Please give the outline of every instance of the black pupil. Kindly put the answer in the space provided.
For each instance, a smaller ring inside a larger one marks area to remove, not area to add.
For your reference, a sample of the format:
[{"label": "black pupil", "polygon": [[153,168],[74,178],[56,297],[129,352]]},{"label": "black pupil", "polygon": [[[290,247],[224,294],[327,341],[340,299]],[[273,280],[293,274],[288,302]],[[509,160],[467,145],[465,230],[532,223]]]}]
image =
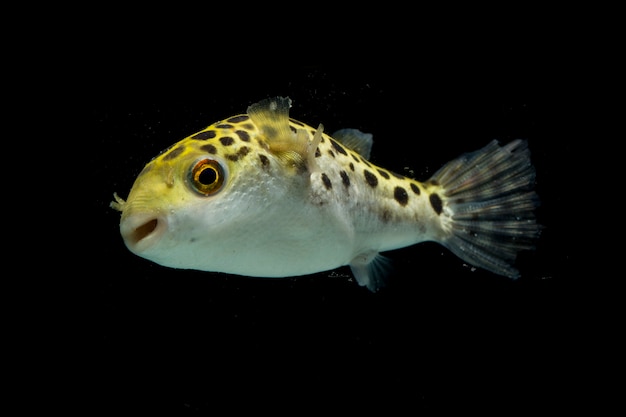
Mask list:
[{"label": "black pupil", "polygon": [[215,169],[211,167],[204,168],[198,177],[198,181],[202,184],[206,185],[210,185],[214,183],[217,179],[217,173]]}]

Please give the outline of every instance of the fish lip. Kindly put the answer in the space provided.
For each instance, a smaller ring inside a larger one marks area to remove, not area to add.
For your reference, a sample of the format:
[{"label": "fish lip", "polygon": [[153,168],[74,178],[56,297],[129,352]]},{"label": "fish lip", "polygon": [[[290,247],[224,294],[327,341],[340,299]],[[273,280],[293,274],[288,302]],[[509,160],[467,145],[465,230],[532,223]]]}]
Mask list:
[{"label": "fish lip", "polygon": [[120,223],[120,232],[127,247],[130,251],[137,254],[144,252],[158,242],[166,231],[168,226],[166,217],[149,213],[134,213],[122,219]]}]

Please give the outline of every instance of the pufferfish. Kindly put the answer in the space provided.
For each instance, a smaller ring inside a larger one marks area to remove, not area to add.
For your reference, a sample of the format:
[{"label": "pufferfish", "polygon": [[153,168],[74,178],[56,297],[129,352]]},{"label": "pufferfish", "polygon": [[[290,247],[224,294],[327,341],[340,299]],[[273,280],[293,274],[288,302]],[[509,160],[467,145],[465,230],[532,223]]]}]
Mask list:
[{"label": "pufferfish", "polygon": [[539,200],[534,190],[535,174],[526,140],[517,139],[501,146],[495,139],[480,150],[464,154],[444,165],[428,180],[421,182],[377,166],[368,161],[373,142],[372,135],[356,129],[341,129],[329,137],[321,124],[316,128],[289,117],[291,99],[277,96],[248,106],[247,113],[227,118],[179,141],[151,160],[138,175],[126,200],[115,194],[111,207],[121,212],[120,231],[126,246],[134,254],[167,267],[219,272],[254,277],[293,277],[331,270],[348,265],[359,285],[375,291],[383,286],[390,270],[389,260],[381,253],[427,241],[438,242],[467,263],[513,279],[520,275],[514,264],[519,251],[533,249],[541,229],[536,220],[535,211]]}]

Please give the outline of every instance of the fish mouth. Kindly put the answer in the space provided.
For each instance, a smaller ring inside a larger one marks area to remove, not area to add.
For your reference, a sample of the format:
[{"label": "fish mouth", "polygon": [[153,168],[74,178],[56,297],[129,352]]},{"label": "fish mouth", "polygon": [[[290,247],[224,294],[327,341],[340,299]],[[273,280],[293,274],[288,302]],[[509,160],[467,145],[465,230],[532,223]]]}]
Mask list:
[{"label": "fish mouth", "polygon": [[165,217],[147,213],[136,213],[123,218],[120,224],[120,231],[123,239],[128,249],[135,253],[141,253],[152,246],[159,241],[161,237],[167,229],[167,221]]}]

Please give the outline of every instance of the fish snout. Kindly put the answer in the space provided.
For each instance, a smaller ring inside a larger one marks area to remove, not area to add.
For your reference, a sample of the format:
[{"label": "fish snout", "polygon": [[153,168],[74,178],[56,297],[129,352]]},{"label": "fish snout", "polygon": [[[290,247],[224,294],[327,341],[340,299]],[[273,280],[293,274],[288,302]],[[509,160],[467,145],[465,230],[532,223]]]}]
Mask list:
[{"label": "fish snout", "polygon": [[159,241],[164,233],[167,229],[167,220],[165,216],[156,215],[153,213],[134,213],[123,217],[120,223],[120,232],[125,243],[129,250],[135,253],[141,253]]}]

